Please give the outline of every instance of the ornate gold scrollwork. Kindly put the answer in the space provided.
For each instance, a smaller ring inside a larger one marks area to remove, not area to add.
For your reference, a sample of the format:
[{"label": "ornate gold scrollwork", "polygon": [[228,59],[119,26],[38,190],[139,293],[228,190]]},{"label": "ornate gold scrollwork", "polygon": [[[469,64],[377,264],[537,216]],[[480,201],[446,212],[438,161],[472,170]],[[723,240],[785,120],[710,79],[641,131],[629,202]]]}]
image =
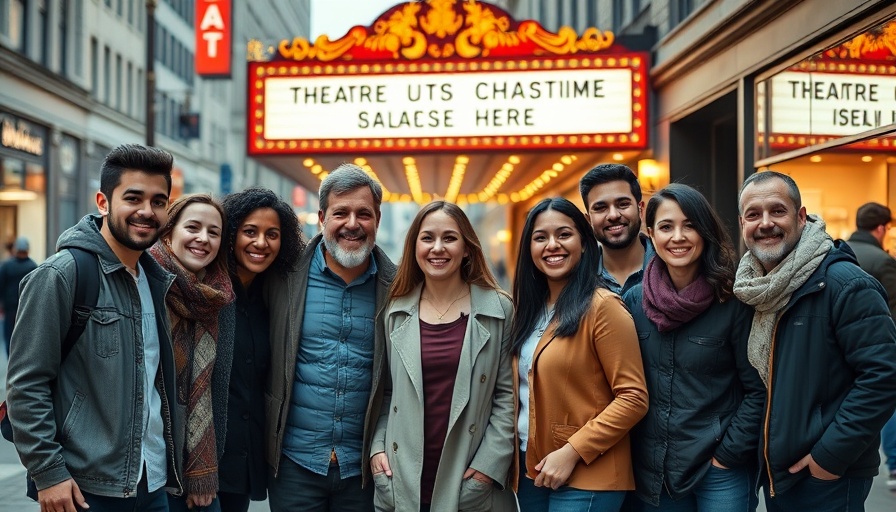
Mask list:
[{"label": "ornate gold scrollwork", "polygon": [[455,0],[429,0],[430,9],[428,13],[420,19],[420,25],[424,32],[430,35],[434,35],[439,38],[443,38],[454,35],[463,25],[463,17],[457,14],[454,8]]},{"label": "ornate gold scrollwork", "polygon": [[310,60],[314,59],[325,62],[334,60],[349,51],[352,47],[362,44],[367,38],[366,30],[362,27],[353,27],[345,37],[335,41],[330,41],[326,35],[320,35],[312,46],[305,38],[297,37],[291,41],[285,40],[280,42],[279,51],[283,57],[294,60]]},{"label": "ornate gold scrollwork", "polygon": [[465,29],[457,36],[456,43],[457,54],[462,57],[469,58],[476,57],[480,55],[487,56],[491,49],[501,46],[517,46],[520,42],[519,34],[512,32],[507,32],[510,26],[510,21],[506,16],[496,17],[493,11],[485,8],[477,2],[470,2],[463,5],[466,14]]},{"label": "ornate gold scrollwork", "polygon": [[385,50],[391,52],[394,58],[398,58],[399,52],[407,59],[418,59],[426,54],[426,39],[423,33],[417,30],[418,22],[417,15],[421,8],[420,3],[406,3],[402,8],[396,11],[386,20],[377,21],[373,27],[374,33],[364,43],[364,47],[373,50]]}]

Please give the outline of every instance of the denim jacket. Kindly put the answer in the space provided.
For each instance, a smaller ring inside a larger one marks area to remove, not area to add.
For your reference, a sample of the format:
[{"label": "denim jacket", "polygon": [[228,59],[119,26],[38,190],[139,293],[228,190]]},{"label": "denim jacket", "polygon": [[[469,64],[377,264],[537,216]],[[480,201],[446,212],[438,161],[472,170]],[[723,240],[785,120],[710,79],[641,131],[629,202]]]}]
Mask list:
[{"label": "denim jacket", "polygon": [[[142,411],[145,398],[140,298],[133,278],[102,237],[99,231],[102,219],[95,215],[89,215],[61,235],[57,248],[80,247],[97,255],[101,273],[97,304],[84,331],[65,360],[61,362],[61,343],[69,327],[74,301],[75,276],[74,259],[68,251],[60,251],[23,279],[17,323],[13,335],[7,381],[9,414],[19,456],[39,490],[73,478],[82,491],[106,496],[131,497],[135,495],[141,470]],[[160,370],[155,382],[161,396],[167,458],[168,490],[178,494],[182,493],[183,409],[174,398],[175,372],[169,322],[164,310],[164,297],[173,279],[146,253],[138,260],[146,275],[154,301],[162,313],[156,315],[161,357]]]}]

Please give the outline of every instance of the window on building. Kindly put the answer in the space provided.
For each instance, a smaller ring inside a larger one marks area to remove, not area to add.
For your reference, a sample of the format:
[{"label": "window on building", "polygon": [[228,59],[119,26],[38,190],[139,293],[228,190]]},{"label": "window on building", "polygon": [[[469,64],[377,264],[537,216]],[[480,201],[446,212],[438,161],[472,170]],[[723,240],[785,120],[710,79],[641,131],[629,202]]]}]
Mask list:
[{"label": "window on building", "polygon": [[133,108],[134,91],[133,72],[133,65],[129,60],[126,67],[125,80],[123,89],[126,100],[125,113],[132,116],[134,115]]},{"label": "window on building", "polygon": [[687,18],[690,15],[694,8],[695,0],[674,0],[672,3],[672,16],[673,26],[677,25]]},{"label": "window on building", "polygon": [[82,0],[73,0],[73,14],[72,12],[73,23],[72,27],[74,34],[72,40],[72,52],[74,67],[74,72],[75,76],[79,77],[83,76],[83,59],[81,59],[83,43],[83,28],[84,26],[82,12]]},{"label": "window on building", "polygon": [[104,0],[104,2],[106,6],[111,8],[112,6],[112,0]]},{"label": "window on building", "polygon": [[112,67],[111,58],[111,52],[109,46],[104,46],[104,53],[103,65],[104,71],[104,77],[103,100],[107,105],[111,103],[111,65]]},{"label": "window on building", "polygon": [[164,93],[158,93],[157,91],[155,106],[155,116],[156,114],[155,126],[157,130],[167,135],[167,95]]},{"label": "window on building", "polygon": [[28,9],[28,0],[11,0],[9,12],[9,35],[11,47],[24,53],[26,49],[27,15]]},{"label": "window on building", "polygon": [[121,110],[123,105],[122,96],[122,84],[123,80],[122,73],[123,73],[122,58],[120,54],[116,54],[115,71],[115,108]]},{"label": "window on building", "polygon": [[95,37],[91,37],[90,44],[90,54],[91,76],[90,86],[92,95],[94,99],[99,99],[99,57],[98,42]]},{"label": "window on building", "polygon": [[59,69],[61,74],[65,76],[69,75],[68,63],[69,61],[67,57],[68,53],[68,26],[69,0],[60,0],[59,5],[58,20],[59,32],[57,41],[58,45],[59,61]]},{"label": "window on building", "polygon": [[135,86],[136,96],[136,113],[135,118],[140,121],[144,121],[145,107],[145,87],[142,69],[138,68],[136,72],[136,82]]},{"label": "window on building", "polygon": [[597,1],[586,1],[585,6],[586,4],[585,25],[587,27],[595,27],[598,25],[597,12]]},{"label": "window on building", "polygon": [[124,10],[124,4],[126,0],[115,0],[116,2],[116,8],[117,14],[122,17],[124,13],[123,8]]},{"label": "window on building", "polygon": [[49,19],[47,7],[47,0],[38,0],[38,16],[40,44],[39,53],[40,63],[45,67],[49,67],[50,55],[50,48],[49,44],[50,32]]}]

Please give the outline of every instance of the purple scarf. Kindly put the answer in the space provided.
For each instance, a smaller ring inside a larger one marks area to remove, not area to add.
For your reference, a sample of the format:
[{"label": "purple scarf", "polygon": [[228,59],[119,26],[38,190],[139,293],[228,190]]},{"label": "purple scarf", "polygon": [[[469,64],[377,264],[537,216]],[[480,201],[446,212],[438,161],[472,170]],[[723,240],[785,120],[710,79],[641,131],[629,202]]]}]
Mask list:
[{"label": "purple scarf", "polygon": [[642,304],[646,317],[656,324],[659,331],[664,332],[674,329],[688,322],[706,310],[716,298],[712,287],[703,275],[698,275],[696,279],[679,292],[673,284],[665,263],[660,258],[655,256],[649,262],[643,278],[643,299]]}]

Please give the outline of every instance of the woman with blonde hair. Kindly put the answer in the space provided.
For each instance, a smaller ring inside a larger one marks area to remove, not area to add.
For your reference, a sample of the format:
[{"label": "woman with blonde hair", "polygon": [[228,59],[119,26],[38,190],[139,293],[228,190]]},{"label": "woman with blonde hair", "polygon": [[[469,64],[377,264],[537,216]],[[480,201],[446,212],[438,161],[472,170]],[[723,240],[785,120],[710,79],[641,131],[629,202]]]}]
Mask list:
[{"label": "woman with blonde hair", "polygon": [[382,409],[373,438],[370,463],[375,485],[375,506],[377,510],[445,512],[514,509],[512,493],[504,490],[513,451],[513,404],[510,353],[511,301],[500,288],[488,267],[478,238],[463,210],[451,203],[437,200],[423,207],[417,214],[406,237],[402,258],[390,291],[390,302],[383,314],[389,375]]}]

